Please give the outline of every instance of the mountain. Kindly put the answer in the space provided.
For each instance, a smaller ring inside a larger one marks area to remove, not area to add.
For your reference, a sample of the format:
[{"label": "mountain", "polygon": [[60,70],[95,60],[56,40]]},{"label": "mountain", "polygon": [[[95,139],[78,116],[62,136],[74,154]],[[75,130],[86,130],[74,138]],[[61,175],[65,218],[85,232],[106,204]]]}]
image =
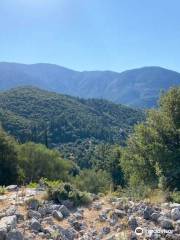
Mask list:
[{"label": "mountain", "polygon": [[31,85],[55,92],[83,98],[101,98],[113,101],[113,102],[138,107],[147,108],[156,106],[161,90],[168,90],[171,86],[180,85],[180,73],[162,68],[158,67],[147,67],[125,71],[120,73],[109,71],[88,71],[80,72],[61,67],[57,65],[47,64],[35,64],[29,65],[13,63],[0,63],[0,91],[7,90],[13,87]]},{"label": "mountain", "polygon": [[132,109],[125,106],[115,104],[106,100],[102,100],[92,99],[86,100],[50,92],[33,87],[21,87],[0,93],[0,122],[5,130],[22,142],[28,141],[41,142],[53,146],[64,143],[73,142],[79,139],[87,139],[92,138],[111,143],[123,143],[126,137],[132,129],[132,126],[143,119],[144,115],[141,111]]}]

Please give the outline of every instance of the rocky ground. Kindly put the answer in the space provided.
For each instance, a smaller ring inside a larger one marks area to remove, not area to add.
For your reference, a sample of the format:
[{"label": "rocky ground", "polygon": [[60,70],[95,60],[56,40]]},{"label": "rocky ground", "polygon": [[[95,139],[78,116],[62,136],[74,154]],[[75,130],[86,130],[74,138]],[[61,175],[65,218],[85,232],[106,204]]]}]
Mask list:
[{"label": "rocky ground", "polygon": [[72,240],[76,239],[83,240],[98,240],[102,239],[107,240],[125,240],[130,239],[134,240],[139,239],[169,239],[180,240],[180,204],[170,203],[166,203],[153,205],[143,202],[133,202],[126,198],[108,197],[99,198],[95,196],[93,202],[87,207],[73,208],[70,201],[65,201],[62,206],[46,200],[45,200],[43,191],[28,189],[23,189],[17,190],[16,186],[10,186],[8,189],[8,193],[0,197],[0,240],[20,240],[24,239],[31,240],[41,239],[68,240]]}]

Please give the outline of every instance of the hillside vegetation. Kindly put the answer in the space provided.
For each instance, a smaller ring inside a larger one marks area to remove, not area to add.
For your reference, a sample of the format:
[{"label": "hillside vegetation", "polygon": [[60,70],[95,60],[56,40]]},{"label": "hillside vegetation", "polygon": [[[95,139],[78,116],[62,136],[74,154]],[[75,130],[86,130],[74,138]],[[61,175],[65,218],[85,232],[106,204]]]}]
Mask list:
[{"label": "hillside vegetation", "polygon": [[3,128],[21,142],[32,141],[42,143],[50,147],[53,147],[63,143],[74,142],[79,139],[86,139],[93,138],[102,141],[113,143],[123,144],[127,136],[132,130],[133,126],[145,117],[141,111],[132,109],[124,106],[115,104],[104,100],[97,100],[95,99],[85,100],[68,96],[62,95],[31,87],[21,87],[6,92],[0,93],[0,120]]},{"label": "hillside vegetation", "polygon": [[[31,142],[19,143],[11,137],[1,128],[0,133],[0,184],[20,183],[37,182],[43,177],[52,180],[69,182],[82,191],[88,191],[92,193],[107,192],[111,189],[122,194],[122,189],[131,196],[136,197],[144,197],[154,189],[159,189],[164,192],[172,191],[167,196],[172,199],[179,201],[180,178],[180,88],[172,88],[169,92],[161,96],[159,109],[155,110],[150,110],[144,123],[140,123],[135,126],[134,131],[128,138],[126,146],[115,145],[88,139],[64,144],[56,149],[49,149],[44,145]],[[34,101],[34,97],[31,98],[31,102],[24,101],[25,95],[29,98],[34,91],[39,93],[39,99],[42,101],[44,94],[50,98],[56,99],[54,103],[58,104],[57,99],[62,98],[61,105],[64,99],[68,98],[69,102],[73,101],[80,106],[86,101],[53,94],[36,89],[19,89],[8,92],[11,97],[22,92],[14,106],[14,97],[6,99],[6,106],[9,105],[10,112],[12,107],[25,118],[29,114],[28,120],[32,121],[39,118],[43,112],[45,117],[49,116],[42,107],[38,112],[38,105],[34,103],[35,112],[34,113],[31,104],[28,110],[22,107],[23,106]],[[91,99],[86,106],[92,106]],[[19,100],[23,105],[17,105]],[[1,95],[5,98],[6,93]]]},{"label": "hillside vegetation", "polygon": [[88,71],[80,72],[71,70],[57,65],[47,64],[35,64],[29,65],[13,63],[0,63],[0,91],[16,87],[28,85],[39,87],[47,90],[79,97],[84,98],[101,98],[113,101],[114,102],[144,108],[150,108],[156,106],[161,92],[162,90],[166,91],[171,87],[180,85],[180,73],[159,67],[146,67],[125,71],[120,73],[109,71]]},{"label": "hillside vegetation", "polygon": [[[3,228],[0,233],[3,239],[23,239],[23,236],[31,236],[40,239],[70,239],[80,239],[88,234],[90,240],[96,236],[102,239],[126,239],[142,239],[136,236],[135,231],[137,227],[145,229],[149,226],[153,229],[159,228],[158,239],[179,239],[180,201],[180,88],[173,88],[167,93],[161,96],[159,109],[155,110],[150,110],[145,121],[136,125],[133,132],[128,138],[125,146],[105,143],[96,139],[79,139],[74,142],[61,144],[55,149],[49,148],[46,139],[46,146],[42,144],[31,142],[20,143],[0,128],[0,183],[1,213],[0,224]],[[27,109],[14,104],[15,98],[8,98],[9,102],[3,105],[9,107],[8,118],[13,116],[12,105],[18,114],[21,112],[20,122],[29,114]],[[30,107],[28,122],[34,121],[35,117],[39,118],[39,114],[46,117],[50,115],[41,110],[37,112],[37,107],[32,96],[31,100],[36,110],[35,114]],[[54,94],[35,89],[32,91],[39,92],[41,101],[43,96],[48,94],[54,99]],[[25,88],[21,96],[23,100],[18,100],[24,106],[27,102],[23,104],[24,98],[23,93],[29,93],[30,89]],[[104,114],[102,102],[98,102],[100,107],[100,115]],[[7,93],[14,96],[20,89]],[[24,187],[11,186],[5,187],[10,184],[17,184]],[[85,100],[75,100],[80,104],[84,104]],[[87,106],[93,106],[92,101],[88,102]],[[47,229],[53,229],[47,236]],[[24,216],[19,220],[16,216]],[[62,95],[57,95],[56,101]],[[50,134],[46,131],[46,138]],[[8,189],[13,192],[7,194]],[[163,232],[168,229],[168,234]]]}]

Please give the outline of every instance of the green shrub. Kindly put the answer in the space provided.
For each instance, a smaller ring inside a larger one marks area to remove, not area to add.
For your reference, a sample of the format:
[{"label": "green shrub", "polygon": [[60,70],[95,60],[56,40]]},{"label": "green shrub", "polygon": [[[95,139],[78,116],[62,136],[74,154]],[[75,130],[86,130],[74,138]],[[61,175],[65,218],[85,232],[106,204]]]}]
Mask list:
[{"label": "green shrub", "polygon": [[109,191],[112,183],[112,180],[108,172],[102,170],[96,171],[93,169],[88,169],[90,170],[85,170],[81,171],[80,175],[78,175],[71,180],[76,187],[82,191],[88,191],[88,192],[97,194],[98,193],[104,193]]},{"label": "green shrub", "polygon": [[45,145],[32,143],[33,142],[29,142],[19,146],[18,154],[19,160],[19,166],[25,177],[25,182],[29,183],[30,182],[38,182],[42,177],[54,180],[60,179],[65,180],[68,178],[69,172],[74,166],[71,162],[63,159],[60,154],[57,150],[52,150],[47,148]]},{"label": "green shrub", "polygon": [[151,189],[147,186],[143,185],[145,184],[141,184],[135,188],[133,187],[128,187],[122,190],[121,194],[123,195],[121,196],[128,197],[129,197],[136,200],[140,200],[148,197],[151,191]]},{"label": "green shrub", "polygon": [[46,187],[57,188],[58,188],[58,186],[63,182],[60,180],[50,180],[46,178],[43,178],[39,180],[42,181]]},{"label": "green shrub", "polygon": [[17,147],[17,142],[3,131],[0,124],[0,185],[6,185],[6,186],[14,183],[17,182],[18,176],[18,166]]},{"label": "green shrub", "polygon": [[38,187],[38,184],[34,182],[30,182],[27,186],[27,188],[32,188],[33,189]]},{"label": "green shrub", "polygon": [[172,192],[170,195],[170,200],[177,203],[180,203],[180,191],[174,191],[176,192]]},{"label": "green shrub", "polygon": [[5,187],[4,186],[0,186],[0,195],[4,195],[5,193]]},{"label": "green shrub", "polygon": [[49,187],[48,188],[48,196],[49,200],[52,200],[59,203],[62,203],[62,201],[67,200],[69,200],[73,202],[74,206],[83,205],[85,205],[91,202],[90,194],[89,194],[86,192],[82,192],[72,186],[71,184],[67,183],[61,183],[57,188]]}]

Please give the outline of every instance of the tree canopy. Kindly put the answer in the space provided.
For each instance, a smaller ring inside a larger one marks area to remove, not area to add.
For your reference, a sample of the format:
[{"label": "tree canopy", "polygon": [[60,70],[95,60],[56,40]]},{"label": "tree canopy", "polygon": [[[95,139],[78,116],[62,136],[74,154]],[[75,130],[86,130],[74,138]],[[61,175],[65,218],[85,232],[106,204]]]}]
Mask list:
[{"label": "tree canopy", "polygon": [[127,147],[123,151],[121,162],[127,179],[129,180],[129,185],[136,186],[143,182],[146,185],[154,186],[161,185],[161,187],[168,187],[172,189],[176,188],[180,189],[180,88],[172,88],[170,91],[162,95],[160,99],[159,109],[155,110],[151,110],[148,112],[147,119],[144,123],[137,125],[134,132],[127,142]]}]

